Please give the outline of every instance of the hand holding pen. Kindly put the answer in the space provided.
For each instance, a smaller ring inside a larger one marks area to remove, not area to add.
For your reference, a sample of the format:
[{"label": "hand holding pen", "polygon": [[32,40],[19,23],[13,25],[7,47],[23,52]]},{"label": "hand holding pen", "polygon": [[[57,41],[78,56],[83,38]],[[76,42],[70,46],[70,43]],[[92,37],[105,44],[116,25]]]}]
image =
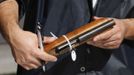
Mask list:
[{"label": "hand holding pen", "polygon": [[[41,28],[38,24],[37,29],[38,44],[40,49],[43,53],[45,51],[44,48],[43,41],[44,39],[46,44],[47,43],[54,41],[56,39],[49,37],[42,37],[41,32]],[[45,63],[48,62],[49,60],[48,57],[43,57],[46,58],[46,62],[45,61],[41,61],[42,65],[42,68],[45,73],[46,69]],[[46,55],[50,57],[52,57],[50,58],[54,60],[52,61],[56,61],[58,59],[55,57],[50,55],[45,52]],[[47,60],[48,60],[48,61],[47,61]]]}]

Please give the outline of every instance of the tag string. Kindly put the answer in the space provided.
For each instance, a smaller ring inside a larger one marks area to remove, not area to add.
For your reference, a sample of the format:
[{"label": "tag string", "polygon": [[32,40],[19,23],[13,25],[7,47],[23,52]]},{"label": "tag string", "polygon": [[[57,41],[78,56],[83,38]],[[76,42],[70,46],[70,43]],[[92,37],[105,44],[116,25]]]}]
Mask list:
[{"label": "tag string", "polygon": [[70,52],[73,48],[70,41],[69,40],[66,35],[62,35],[66,40],[68,44],[70,50]]}]

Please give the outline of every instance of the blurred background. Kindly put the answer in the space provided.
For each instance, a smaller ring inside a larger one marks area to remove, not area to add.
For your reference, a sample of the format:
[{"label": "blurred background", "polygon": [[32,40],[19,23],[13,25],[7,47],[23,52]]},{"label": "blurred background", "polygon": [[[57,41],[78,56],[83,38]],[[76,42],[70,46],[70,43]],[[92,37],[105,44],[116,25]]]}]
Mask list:
[{"label": "blurred background", "polygon": [[9,46],[2,37],[0,34],[0,75],[15,75],[17,66],[16,65],[16,64],[12,56],[11,51]]},{"label": "blurred background", "polygon": [[[17,65],[15,62],[11,52],[11,50],[9,46],[4,39],[1,34],[0,32],[0,75],[16,75]],[[24,17],[23,17],[20,22],[21,27],[23,27]]]}]

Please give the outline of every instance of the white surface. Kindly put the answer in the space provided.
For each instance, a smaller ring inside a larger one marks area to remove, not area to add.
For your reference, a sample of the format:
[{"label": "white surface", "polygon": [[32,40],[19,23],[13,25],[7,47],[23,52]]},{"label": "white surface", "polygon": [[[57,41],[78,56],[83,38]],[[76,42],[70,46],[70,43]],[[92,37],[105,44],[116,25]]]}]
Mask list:
[{"label": "white surface", "polygon": [[0,75],[5,74],[11,73],[15,73],[16,71],[17,66],[12,56],[10,48],[7,44],[0,44]]},{"label": "white surface", "polygon": [[5,41],[2,36],[0,32],[0,43],[5,43]]}]

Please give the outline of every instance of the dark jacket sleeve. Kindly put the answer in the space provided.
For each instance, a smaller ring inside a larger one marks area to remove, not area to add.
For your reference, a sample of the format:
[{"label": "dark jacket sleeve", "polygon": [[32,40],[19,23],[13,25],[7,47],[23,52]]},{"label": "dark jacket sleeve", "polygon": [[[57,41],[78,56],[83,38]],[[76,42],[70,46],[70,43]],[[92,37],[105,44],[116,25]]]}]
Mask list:
[{"label": "dark jacket sleeve", "polygon": [[127,18],[134,18],[134,5],[133,7],[130,11],[127,16]]}]

